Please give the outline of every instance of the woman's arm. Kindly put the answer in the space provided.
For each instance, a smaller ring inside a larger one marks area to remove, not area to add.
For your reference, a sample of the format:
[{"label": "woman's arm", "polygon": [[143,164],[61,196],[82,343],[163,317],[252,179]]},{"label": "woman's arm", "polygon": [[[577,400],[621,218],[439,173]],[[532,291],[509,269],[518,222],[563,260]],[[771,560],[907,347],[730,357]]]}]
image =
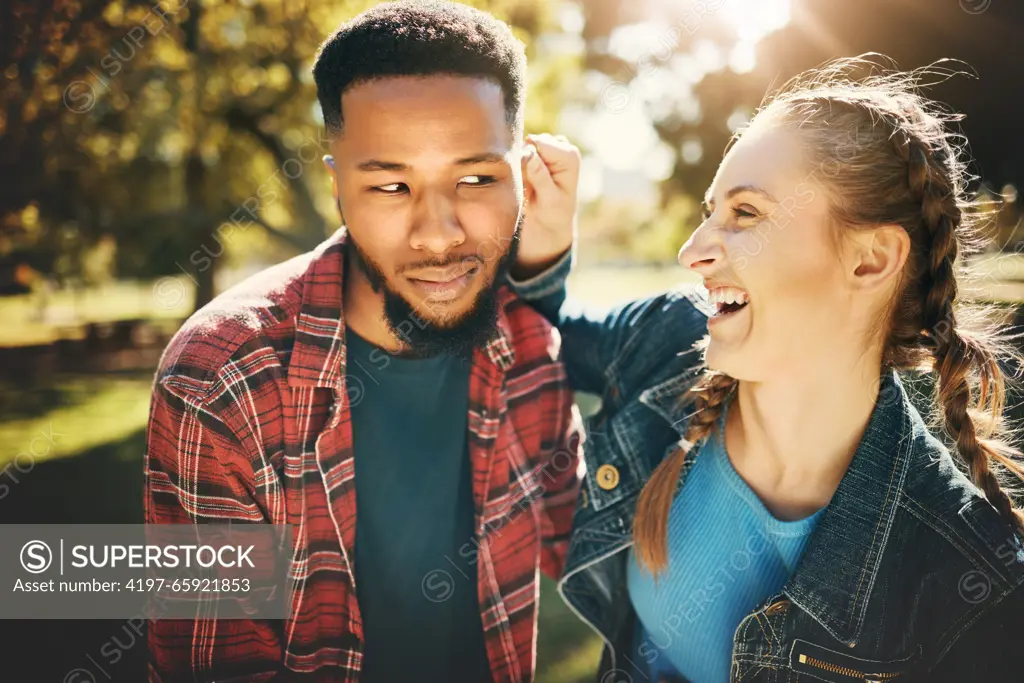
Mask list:
[{"label": "woman's arm", "polygon": [[[706,333],[706,315],[679,294],[666,293],[634,301],[603,311],[589,309],[567,295],[566,282],[574,261],[573,250],[568,250],[551,266],[539,274],[524,280],[508,279],[514,290],[533,307],[558,328],[562,336],[563,358],[571,384],[576,391],[604,395],[613,377],[609,371],[621,360],[636,365],[659,360],[646,357],[648,351],[656,355],[676,355]],[[657,335],[649,344],[641,344],[643,335]]]},{"label": "woman's arm", "polygon": [[[571,383],[577,391],[605,395],[610,383],[624,379],[614,371],[619,360],[630,368],[628,375],[639,379],[647,369],[687,348],[706,332],[706,314],[697,310],[687,296],[665,294],[629,303],[605,312],[586,310],[577,302],[567,298],[565,285],[574,260],[576,224],[576,191],[580,162],[580,152],[564,138],[543,134],[527,137],[529,148],[522,161],[526,208],[515,265],[509,280],[514,290],[558,328],[562,335],[563,357]],[[649,335],[651,343],[641,343],[641,335]]]}]

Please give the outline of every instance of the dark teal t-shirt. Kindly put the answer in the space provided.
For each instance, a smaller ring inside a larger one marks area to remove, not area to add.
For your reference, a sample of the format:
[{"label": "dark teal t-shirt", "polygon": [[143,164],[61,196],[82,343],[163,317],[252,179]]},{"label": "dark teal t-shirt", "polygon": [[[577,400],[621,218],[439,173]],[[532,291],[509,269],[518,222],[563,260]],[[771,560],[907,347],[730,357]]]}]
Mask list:
[{"label": "dark teal t-shirt", "polygon": [[350,400],[355,464],[356,499],[355,582],[364,631],[365,645],[361,683],[401,683],[405,681],[491,681],[477,593],[475,527],[467,433],[470,363],[454,356],[442,355],[419,359],[392,356],[349,330],[346,336],[347,392]]}]

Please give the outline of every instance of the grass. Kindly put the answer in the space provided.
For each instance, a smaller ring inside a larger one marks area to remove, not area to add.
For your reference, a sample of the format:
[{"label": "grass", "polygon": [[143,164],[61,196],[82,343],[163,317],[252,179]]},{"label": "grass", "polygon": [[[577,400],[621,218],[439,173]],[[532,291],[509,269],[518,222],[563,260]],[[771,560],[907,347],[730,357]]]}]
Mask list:
[{"label": "grass", "polygon": [[[148,414],[151,374],[125,376],[98,376],[66,377],[54,388],[40,390],[41,398],[29,392],[18,395],[18,404],[5,408],[4,417],[0,422],[0,443],[4,444],[0,456],[0,470],[12,464],[20,471],[47,460],[75,457],[109,443],[117,442],[145,427]],[[40,409],[39,402],[52,402],[50,409]],[[3,396],[10,396],[9,390]]]},{"label": "grass", "polygon": [[555,582],[543,576],[539,611],[537,683],[580,683],[593,680],[599,662],[602,646],[600,638],[566,606],[558,594]]},{"label": "grass", "polygon": [[83,326],[88,323],[101,323],[127,319],[182,320],[191,312],[193,286],[184,275],[150,282],[120,281],[107,286],[71,291],[55,291],[44,304],[40,293],[0,297],[0,320],[5,321],[0,331],[0,346],[23,346],[49,344],[61,338],[79,338],[83,333]]}]

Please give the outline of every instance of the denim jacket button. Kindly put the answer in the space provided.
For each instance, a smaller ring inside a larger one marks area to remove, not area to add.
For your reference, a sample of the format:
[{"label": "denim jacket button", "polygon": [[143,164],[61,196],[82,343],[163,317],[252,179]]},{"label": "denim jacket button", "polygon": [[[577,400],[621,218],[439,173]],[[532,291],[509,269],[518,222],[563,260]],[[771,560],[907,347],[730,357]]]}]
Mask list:
[{"label": "denim jacket button", "polygon": [[784,599],[772,604],[765,610],[765,614],[769,616],[773,616],[787,611],[790,605],[790,601]]},{"label": "denim jacket button", "polygon": [[614,466],[609,464],[604,464],[599,467],[596,474],[597,482],[599,487],[604,490],[612,490],[618,485],[620,477],[618,469]]}]

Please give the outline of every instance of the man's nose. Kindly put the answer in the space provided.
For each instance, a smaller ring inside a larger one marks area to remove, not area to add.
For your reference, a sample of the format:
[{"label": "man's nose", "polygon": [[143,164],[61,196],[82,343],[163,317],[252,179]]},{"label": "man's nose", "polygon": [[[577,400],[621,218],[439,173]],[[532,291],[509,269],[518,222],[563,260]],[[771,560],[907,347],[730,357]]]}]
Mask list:
[{"label": "man's nose", "polygon": [[410,236],[410,245],[413,249],[427,251],[441,255],[465,242],[465,233],[458,219],[453,199],[440,193],[422,194],[416,206],[414,226]]}]

